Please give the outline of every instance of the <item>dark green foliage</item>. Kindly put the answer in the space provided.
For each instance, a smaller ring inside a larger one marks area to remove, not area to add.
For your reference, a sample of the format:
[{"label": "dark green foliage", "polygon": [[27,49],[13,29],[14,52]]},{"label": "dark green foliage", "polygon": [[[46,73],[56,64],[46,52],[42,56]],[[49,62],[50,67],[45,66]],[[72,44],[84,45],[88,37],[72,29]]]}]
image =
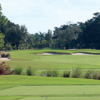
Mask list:
[{"label": "dark green foliage", "polygon": [[63,73],[63,77],[70,77],[70,71],[64,71]]},{"label": "dark green foliage", "polygon": [[49,77],[57,77],[59,75],[58,71],[54,71],[56,70],[52,71],[48,70],[46,74],[48,78]]},{"label": "dark green foliage", "polygon": [[47,77],[52,77],[52,73],[53,75],[52,71],[47,71]]},{"label": "dark green foliage", "polygon": [[5,57],[10,58],[10,54],[8,53],[1,53],[1,57]]},{"label": "dark green foliage", "polygon": [[6,53],[5,57],[10,58],[10,53]]},{"label": "dark green foliage", "polygon": [[86,75],[85,73],[85,78],[90,79],[92,79],[92,71],[87,71]]},{"label": "dark green foliage", "polygon": [[86,75],[85,73],[85,78],[90,79],[100,79],[100,74],[96,71],[87,71]]},{"label": "dark green foliage", "polygon": [[22,71],[22,68],[16,68],[15,67],[14,72],[16,75],[21,75]]},{"label": "dark green foliage", "polygon": [[3,53],[2,52],[1,57],[6,57],[6,55],[7,54]]},{"label": "dark green foliage", "polygon": [[58,77],[59,74],[58,71],[54,70],[52,73],[53,78],[54,77]]},{"label": "dark green foliage", "polygon": [[41,71],[40,75],[43,76],[47,76],[47,71]]},{"label": "dark green foliage", "polygon": [[76,68],[78,69],[72,69],[72,75],[70,75],[74,78],[80,78],[82,73],[80,68]]},{"label": "dark green foliage", "polygon": [[27,75],[31,76],[34,75],[35,75],[35,70],[34,70],[30,67],[28,67],[26,71]]},{"label": "dark green foliage", "polygon": [[[93,18],[92,18],[89,20],[85,21],[85,23],[81,22],[79,22],[75,24],[71,23],[71,22],[66,25],[62,25],[59,27],[55,27],[53,34],[52,35],[52,30],[48,30],[48,32],[44,32],[44,33],[41,32],[33,34],[28,34],[27,29],[25,25],[21,25],[15,24],[9,21],[2,13],[2,8],[0,4],[0,49],[2,50],[6,49],[7,50],[11,50],[13,48],[14,50],[19,49],[23,49],[40,48],[50,47],[53,48],[58,48],[63,49],[65,47],[66,49],[80,48],[78,49],[85,48],[90,48],[95,49],[93,48],[100,49],[100,17],[100,13],[99,12],[95,12]],[[10,42],[11,46],[7,46],[6,44],[9,44]],[[23,44],[24,44],[23,47],[21,47],[19,46]]]}]

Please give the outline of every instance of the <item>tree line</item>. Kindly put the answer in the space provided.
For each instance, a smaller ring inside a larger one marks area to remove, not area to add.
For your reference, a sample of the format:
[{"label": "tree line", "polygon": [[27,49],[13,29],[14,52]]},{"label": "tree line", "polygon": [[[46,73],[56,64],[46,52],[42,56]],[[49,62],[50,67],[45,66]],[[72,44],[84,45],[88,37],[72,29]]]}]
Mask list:
[{"label": "tree line", "polygon": [[100,13],[98,12],[94,13],[93,16],[94,14],[93,18],[90,19],[83,23],[84,22],[71,23],[71,22],[66,25],[61,25],[60,27],[56,27],[55,26],[54,31],[50,30],[47,31],[49,32],[40,32],[33,34],[29,34],[25,25],[21,25],[15,24],[8,20],[2,13],[2,8],[0,4],[0,49],[3,50],[20,49],[26,49],[39,48],[43,48],[47,47],[52,48],[58,48],[62,49],[64,48],[68,49],[79,48],[85,48],[100,49]]}]

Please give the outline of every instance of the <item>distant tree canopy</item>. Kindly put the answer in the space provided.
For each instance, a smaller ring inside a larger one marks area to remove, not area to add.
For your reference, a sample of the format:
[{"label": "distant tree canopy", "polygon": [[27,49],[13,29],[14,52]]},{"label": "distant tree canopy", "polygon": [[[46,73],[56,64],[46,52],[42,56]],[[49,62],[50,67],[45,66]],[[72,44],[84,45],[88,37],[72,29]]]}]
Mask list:
[{"label": "distant tree canopy", "polygon": [[93,13],[94,17],[87,21],[83,23],[84,22],[78,22],[75,24],[71,23],[71,22],[66,25],[62,25],[59,27],[55,27],[53,32],[50,28],[47,32],[40,32],[33,34],[29,34],[25,25],[21,25],[15,24],[7,19],[2,13],[2,8],[0,4],[0,49],[20,49],[43,48],[47,47],[54,48],[58,48],[62,49],[65,48],[69,49],[74,48],[91,48],[100,49],[100,13],[98,12]]}]

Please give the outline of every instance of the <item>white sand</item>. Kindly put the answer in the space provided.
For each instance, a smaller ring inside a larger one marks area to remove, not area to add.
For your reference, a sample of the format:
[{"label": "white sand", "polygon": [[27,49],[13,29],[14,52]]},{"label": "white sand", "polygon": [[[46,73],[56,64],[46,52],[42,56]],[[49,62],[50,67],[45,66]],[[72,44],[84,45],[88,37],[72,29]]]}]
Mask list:
[{"label": "white sand", "polygon": [[94,55],[94,54],[82,53],[74,53],[71,55]]},{"label": "white sand", "polygon": [[[36,54],[39,55],[69,55],[71,54],[61,54],[57,53],[59,54],[55,53],[43,53],[41,54]],[[72,54],[71,55],[94,55],[94,54],[82,53],[74,53]]]},{"label": "white sand", "polygon": [[9,61],[11,59],[5,58],[0,58],[0,61]]}]

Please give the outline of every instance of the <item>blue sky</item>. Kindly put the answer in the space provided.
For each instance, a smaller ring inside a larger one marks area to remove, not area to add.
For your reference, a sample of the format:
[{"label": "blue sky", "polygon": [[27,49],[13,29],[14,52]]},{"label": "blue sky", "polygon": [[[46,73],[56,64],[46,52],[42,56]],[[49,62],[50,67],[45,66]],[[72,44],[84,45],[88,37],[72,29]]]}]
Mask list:
[{"label": "blue sky", "polygon": [[100,0],[0,0],[0,2],[2,6],[3,10],[2,9],[3,15],[4,15],[12,22],[13,22],[20,25],[26,25],[27,29],[28,27],[28,32],[32,34],[33,33],[39,32],[39,31],[43,32],[47,32],[49,28],[50,29],[53,30],[55,26],[56,27],[59,27],[64,24],[66,24],[70,21],[74,23],[79,22],[84,22],[89,19],[93,17],[93,13],[98,12],[100,12]]}]

